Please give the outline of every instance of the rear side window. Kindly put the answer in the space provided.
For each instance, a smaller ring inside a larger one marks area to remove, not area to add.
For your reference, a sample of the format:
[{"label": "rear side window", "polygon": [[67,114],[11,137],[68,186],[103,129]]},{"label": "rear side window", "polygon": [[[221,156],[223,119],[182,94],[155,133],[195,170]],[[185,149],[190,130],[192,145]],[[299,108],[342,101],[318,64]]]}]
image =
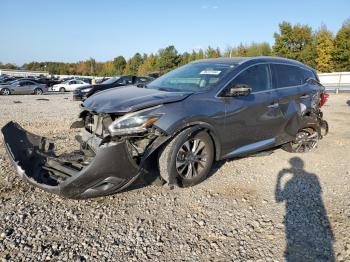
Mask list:
[{"label": "rear side window", "polygon": [[231,86],[236,85],[242,85],[240,84],[248,85],[251,89],[252,87],[252,92],[256,92],[263,91],[270,89],[270,76],[269,69],[268,65],[264,64],[260,64],[262,65],[257,65],[250,67],[238,75],[233,81]]},{"label": "rear side window", "polygon": [[277,88],[296,86],[303,85],[309,77],[310,78],[315,78],[313,74],[310,70],[303,69],[299,67],[295,66],[279,64],[273,64],[271,65],[273,77],[274,87]]}]

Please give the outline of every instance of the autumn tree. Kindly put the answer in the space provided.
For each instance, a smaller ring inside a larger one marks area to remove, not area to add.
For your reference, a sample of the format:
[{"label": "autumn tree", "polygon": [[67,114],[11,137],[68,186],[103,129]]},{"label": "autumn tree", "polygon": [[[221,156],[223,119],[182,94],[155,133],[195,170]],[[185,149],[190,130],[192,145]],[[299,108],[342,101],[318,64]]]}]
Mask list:
[{"label": "autumn tree", "polygon": [[323,25],[320,29],[316,34],[316,49],[317,53],[316,62],[316,69],[321,72],[332,72],[334,68],[333,63],[332,56],[333,50],[334,52],[333,38],[333,34]]},{"label": "autumn tree", "polygon": [[138,75],[146,75],[152,72],[154,72],[158,70],[157,64],[158,62],[158,57],[153,54],[150,54],[150,55],[146,57],[142,64],[140,66],[138,70]]},{"label": "autumn tree", "polygon": [[217,48],[215,49],[210,46],[209,45],[205,53],[206,58],[217,58],[221,56],[221,52],[220,52],[219,48]]},{"label": "autumn tree", "polygon": [[99,64],[101,65],[101,69],[99,70],[98,75],[103,76],[112,76],[116,74],[115,66],[114,65],[114,61],[109,61]]},{"label": "autumn tree", "polygon": [[333,58],[335,69],[338,71],[350,71],[350,19],[348,19],[342,26],[340,30],[338,31],[334,40],[334,45]]}]

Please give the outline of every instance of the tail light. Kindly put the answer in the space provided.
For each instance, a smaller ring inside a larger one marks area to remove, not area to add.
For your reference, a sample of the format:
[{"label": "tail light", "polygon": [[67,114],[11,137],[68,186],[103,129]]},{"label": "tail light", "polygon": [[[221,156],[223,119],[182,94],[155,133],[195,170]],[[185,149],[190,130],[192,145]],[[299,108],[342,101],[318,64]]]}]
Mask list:
[{"label": "tail light", "polygon": [[319,106],[322,107],[327,101],[329,96],[330,95],[326,93],[322,93],[321,96],[320,102]]}]

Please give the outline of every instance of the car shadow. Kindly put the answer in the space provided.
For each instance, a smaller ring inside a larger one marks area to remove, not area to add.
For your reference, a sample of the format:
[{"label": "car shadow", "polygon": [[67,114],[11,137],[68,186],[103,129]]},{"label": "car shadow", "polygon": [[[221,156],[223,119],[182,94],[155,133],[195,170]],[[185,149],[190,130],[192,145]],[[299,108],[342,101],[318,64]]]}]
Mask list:
[{"label": "car shadow", "polygon": [[[290,159],[291,168],[283,169],[278,173],[277,178],[275,192],[275,199],[277,203],[285,202],[286,212],[284,218],[285,231],[287,244],[284,255],[286,261],[335,261],[333,247],[334,237],[324,204],[322,198],[322,189],[317,176],[304,170],[304,163],[302,159],[298,157],[294,157]],[[282,180],[287,180],[282,187]]]}]

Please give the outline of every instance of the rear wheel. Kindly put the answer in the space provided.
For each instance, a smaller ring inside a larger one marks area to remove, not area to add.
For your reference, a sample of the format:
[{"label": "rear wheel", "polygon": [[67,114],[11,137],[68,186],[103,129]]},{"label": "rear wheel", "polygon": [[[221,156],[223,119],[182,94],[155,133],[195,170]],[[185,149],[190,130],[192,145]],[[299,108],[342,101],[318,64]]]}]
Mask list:
[{"label": "rear wheel", "polygon": [[288,152],[297,153],[304,153],[308,152],[317,147],[317,145],[319,138],[318,132],[314,130],[311,128],[306,128],[301,130],[297,133],[296,138],[292,141],[282,146],[283,149]]},{"label": "rear wheel", "polygon": [[64,87],[62,87],[58,90],[61,92],[65,92],[66,91]]},{"label": "rear wheel", "polygon": [[206,131],[200,131],[193,133],[189,130],[185,130],[179,134],[172,140],[160,151],[158,160],[159,164],[159,169],[161,177],[168,183],[171,177],[173,177],[177,179],[178,184],[183,187],[187,187],[195,185],[204,180],[208,174],[212,165],[214,158],[214,146],[211,138]]},{"label": "rear wheel", "polygon": [[1,94],[4,95],[10,95],[10,90],[7,88],[5,88],[1,90]]},{"label": "rear wheel", "polygon": [[39,88],[38,88],[34,90],[34,94],[37,95],[42,95],[43,94],[43,90]]}]

